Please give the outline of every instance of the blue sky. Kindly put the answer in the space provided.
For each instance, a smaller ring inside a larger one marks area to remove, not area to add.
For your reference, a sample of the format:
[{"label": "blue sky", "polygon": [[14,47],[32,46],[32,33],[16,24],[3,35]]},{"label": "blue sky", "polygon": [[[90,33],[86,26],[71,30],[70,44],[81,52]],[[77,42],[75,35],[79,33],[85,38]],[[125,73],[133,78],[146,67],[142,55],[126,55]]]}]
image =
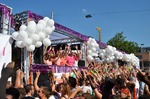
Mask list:
[{"label": "blue sky", "polygon": [[[116,33],[120,32],[124,32],[124,36],[126,36],[128,41],[132,41],[137,42],[140,46],[140,44],[144,44],[145,47],[150,46],[150,0],[1,0],[0,4],[1,3],[3,3],[13,8],[13,14],[19,13],[25,11],[25,10],[29,10],[35,13],[43,16],[47,16],[51,18],[51,12],[55,13],[54,14],[54,21],[58,23],[74,30],[85,35],[94,37],[97,41],[98,39],[98,33],[96,29],[96,27],[100,27],[101,28],[102,38],[102,42],[106,43],[108,40],[115,36]],[[92,18],[86,18],[84,17],[88,14],[92,14]]]}]

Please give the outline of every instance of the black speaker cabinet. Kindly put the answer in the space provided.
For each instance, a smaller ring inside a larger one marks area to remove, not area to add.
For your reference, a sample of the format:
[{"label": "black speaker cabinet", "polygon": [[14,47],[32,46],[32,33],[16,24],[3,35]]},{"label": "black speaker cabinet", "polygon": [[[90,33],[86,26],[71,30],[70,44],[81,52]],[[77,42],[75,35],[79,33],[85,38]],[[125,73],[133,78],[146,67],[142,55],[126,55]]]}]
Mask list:
[{"label": "black speaker cabinet", "polygon": [[85,66],[85,60],[79,60],[78,62],[78,66],[86,67]]}]

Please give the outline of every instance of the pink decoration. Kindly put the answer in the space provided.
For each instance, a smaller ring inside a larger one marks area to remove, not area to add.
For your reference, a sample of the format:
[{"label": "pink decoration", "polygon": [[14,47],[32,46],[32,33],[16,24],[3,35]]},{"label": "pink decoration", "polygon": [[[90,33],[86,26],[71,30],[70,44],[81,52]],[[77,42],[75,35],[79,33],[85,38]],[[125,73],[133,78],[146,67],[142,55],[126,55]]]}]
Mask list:
[{"label": "pink decoration", "polygon": [[5,56],[5,46],[3,49],[2,56]]}]

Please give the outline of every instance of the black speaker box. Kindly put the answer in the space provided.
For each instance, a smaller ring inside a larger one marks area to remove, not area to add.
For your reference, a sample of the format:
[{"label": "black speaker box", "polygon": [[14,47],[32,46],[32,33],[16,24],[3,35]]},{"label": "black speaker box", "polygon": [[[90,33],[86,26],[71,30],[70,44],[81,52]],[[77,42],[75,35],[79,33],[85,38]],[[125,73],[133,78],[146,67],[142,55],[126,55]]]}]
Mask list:
[{"label": "black speaker box", "polygon": [[86,67],[85,66],[85,60],[79,60],[78,62],[78,66]]}]

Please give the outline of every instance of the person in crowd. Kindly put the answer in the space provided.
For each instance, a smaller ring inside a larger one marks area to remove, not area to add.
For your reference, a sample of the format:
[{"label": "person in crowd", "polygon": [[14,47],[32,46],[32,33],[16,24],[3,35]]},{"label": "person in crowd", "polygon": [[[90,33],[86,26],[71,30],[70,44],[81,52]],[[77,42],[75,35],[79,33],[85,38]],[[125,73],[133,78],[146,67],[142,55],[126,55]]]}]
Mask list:
[{"label": "person in crowd", "polygon": [[25,97],[26,93],[24,86],[22,89],[21,87],[16,89],[18,90],[20,94],[19,99],[23,99],[21,98]]},{"label": "person in crowd", "polygon": [[23,99],[27,99],[29,98],[32,99],[36,99],[32,96],[34,95],[35,88],[34,90],[34,85],[32,84],[27,84],[25,87],[26,94],[25,97],[21,98]]},{"label": "person in crowd", "polygon": [[64,51],[66,54],[70,54],[71,50],[70,44],[66,44],[65,47]]},{"label": "person in crowd", "polygon": [[54,47],[50,46],[48,50],[47,51],[47,47],[44,48],[43,57],[43,63],[47,65],[53,65],[53,63],[56,59],[55,60],[56,55],[55,52]]},{"label": "person in crowd", "polygon": [[[72,71],[75,76],[73,76],[69,74],[69,77],[64,74],[62,75],[63,83],[62,81],[60,85],[55,82],[57,81],[54,75],[55,71],[52,67],[50,79],[47,85],[45,85],[39,86],[38,84],[39,80],[38,80],[41,73],[39,70],[36,72],[36,76],[34,80],[34,86],[30,84],[23,83],[23,79],[25,75],[23,71],[19,69],[14,71],[13,66],[14,68],[14,63],[12,62],[10,63],[4,68],[5,65],[3,66],[1,74],[2,74],[0,80],[0,99],[28,99],[26,98],[34,99],[33,95],[35,90],[36,93],[34,97],[38,97],[40,99],[93,99],[149,99],[150,95],[150,73],[149,71],[143,72],[139,69],[133,67],[129,68],[125,65],[119,65],[116,69],[114,63],[98,63],[94,61],[90,63],[86,69],[82,69],[78,68],[74,69],[73,67]],[[7,82],[9,77],[11,77],[14,73],[15,78],[15,80],[11,86],[6,87]],[[25,97],[22,96],[21,89],[25,89],[26,91]],[[140,85],[141,81],[145,85]],[[62,54],[61,52],[60,55]],[[142,87],[142,92],[141,90]]]},{"label": "person in crowd", "polygon": [[40,75],[40,71],[37,71],[36,73],[36,77],[34,81],[34,86],[39,98],[42,99],[48,99],[50,94],[50,92],[48,88],[44,86],[39,87],[37,83],[38,83],[38,80]]},{"label": "person in crowd", "polygon": [[66,64],[66,58],[67,54],[63,51],[60,55],[61,63],[60,61],[60,66],[65,66]]},{"label": "person in crowd", "polygon": [[19,90],[13,87],[9,87],[11,88],[6,89],[6,94],[5,98],[0,98],[3,99],[19,99],[20,95],[19,91],[17,91]]},{"label": "person in crowd", "polygon": [[60,85],[60,89],[61,97],[60,99],[68,99],[70,95],[70,89],[68,84],[63,83],[63,84]]},{"label": "person in crowd", "polygon": [[6,85],[6,89],[10,87],[12,87],[12,82],[11,81],[7,81]]},{"label": "person in crowd", "polygon": [[18,69],[16,72],[16,75],[15,86],[13,87],[18,88],[24,88],[24,84],[25,85],[23,81],[23,79],[25,75],[25,74],[22,70]]},{"label": "person in crowd", "polygon": [[79,53],[78,48],[78,46],[75,46],[77,53],[76,53],[72,51],[70,51],[70,52],[66,57],[66,66],[74,66],[76,64],[77,66],[78,62],[78,59],[79,61],[81,57],[81,53]]},{"label": "person in crowd", "polygon": [[76,79],[72,77],[69,77],[68,81],[70,88],[71,92],[74,92],[76,89]]},{"label": "person in crowd", "polygon": [[60,55],[62,54],[58,52],[59,53],[55,53],[57,54],[55,55],[53,64],[59,66],[60,66],[61,60]]},{"label": "person in crowd", "polygon": [[52,65],[52,58],[51,58],[49,53],[48,52],[44,54],[43,60],[44,64],[48,65]]},{"label": "person in crowd", "polygon": [[74,66],[75,62],[77,59],[77,57],[73,54],[75,53],[71,51],[70,54],[69,53],[66,57],[66,66]]},{"label": "person in crowd", "polygon": [[140,84],[139,89],[139,96],[143,95],[144,93],[145,83],[141,81],[139,81],[139,86]]}]

